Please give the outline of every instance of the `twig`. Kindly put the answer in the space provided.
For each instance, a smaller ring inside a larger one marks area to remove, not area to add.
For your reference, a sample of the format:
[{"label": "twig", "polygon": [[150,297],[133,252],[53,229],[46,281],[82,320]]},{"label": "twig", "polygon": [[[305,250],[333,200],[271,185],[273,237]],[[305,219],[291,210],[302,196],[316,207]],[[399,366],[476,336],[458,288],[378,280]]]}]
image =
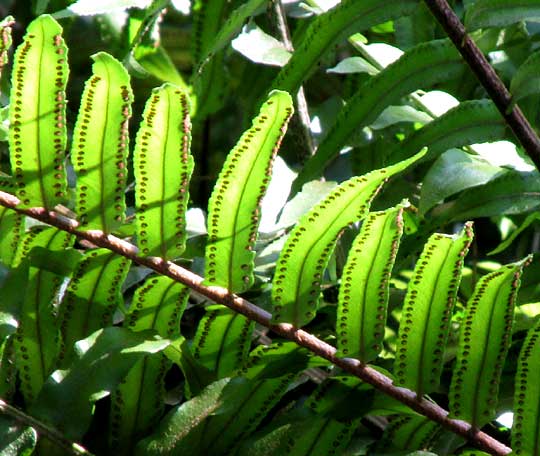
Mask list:
[{"label": "twig", "polygon": [[[314,155],[315,150],[310,125],[311,123],[308,106],[303,86],[300,87],[296,96],[297,114],[304,134],[304,138],[309,155]],[[280,35],[281,40],[284,45],[286,50],[292,53],[294,49],[283,6],[281,0],[272,0],[277,29]]]},{"label": "twig", "polygon": [[0,412],[11,417],[23,425],[32,427],[40,434],[44,436],[52,442],[68,452],[69,454],[78,456],[83,455],[89,456],[93,455],[80,445],[65,438],[60,432],[55,429],[50,427],[29,415],[5,402],[4,400],[0,399]]},{"label": "twig", "polygon": [[455,433],[462,436],[479,448],[498,456],[509,454],[512,450],[483,432],[472,430],[471,425],[464,421],[447,418],[448,412],[436,404],[424,398],[420,398],[411,390],[394,386],[391,379],[356,359],[337,357],[335,348],[311,334],[286,323],[272,324],[270,313],[221,287],[203,285],[203,278],[173,263],[157,257],[147,257],[139,256],[137,247],[128,242],[97,230],[79,231],[79,222],[43,208],[19,208],[19,199],[7,193],[0,191],[0,205],[11,209],[47,224],[68,232],[97,246],[102,247],[119,254],[189,287],[213,301],[224,305],[254,321],[268,328],[275,333],[296,343],[368,383],[384,393],[392,397]]},{"label": "twig", "polygon": [[425,0],[426,4],[448,35],[489,95],[523,147],[526,153],[531,159],[536,167],[540,172],[540,139],[534,131],[519,107],[513,104],[511,95],[499,77],[475,43],[468,35],[464,26],[449,5],[446,0]]}]

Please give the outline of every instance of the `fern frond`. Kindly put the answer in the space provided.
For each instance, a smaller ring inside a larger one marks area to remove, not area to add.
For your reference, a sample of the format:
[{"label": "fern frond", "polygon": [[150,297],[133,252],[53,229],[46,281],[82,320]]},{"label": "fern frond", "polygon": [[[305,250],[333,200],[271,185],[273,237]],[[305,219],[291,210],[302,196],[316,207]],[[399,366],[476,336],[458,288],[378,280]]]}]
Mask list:
[{"label": "fern frond", "polygon": [[434,224],[441,224],[459,220],[507,214],[519,214],[540,208],[540,201],[538,197],[540,193],[540,177],[537,172],[525,172],[507,171],[481,186],[473,187],[465,190],[454,200],[433,210]]},{"label": "fern frond", "polygon": [[477,284],[474,292],[467,304],[460,333],[456,364],[453,373],[450,391],[450,412],[454,417],[468,421],[474,428],[478,428],[490,421],[494,415],[502,370],[511,339],[515,301],[523,268],[531,259],[527,258],[516,263],[510,264],[482,277]]},{"label": "fern frond", "polygon": [[6,208],[2,207],[0,210],[0,233],[3,233],[0,237],[0,262],[6,266],[10,266],[12,262],[16,249],[24,232],[24,217],[17,213]]},{"label": "fern frond", "polygon": [[394,418],[385,430],[383,439],[391,442],[392,446],[405,450],[412,451],[425,449],[434,438],[440,430],[440,426],[427,418],[422,416],[412,414]]},{"label": "fern frond", "polygon": [[25,207],[40,206],[52,209],[66,199],[67,183],[65,168],[65,150],[67,138],[65,113],[66,109],[65,92],[69,69],[67,62],[67,50],[62,37],[62,28],[51,16],[43,15],[34,20],[28,27],[24,40],[15,53],[9,113],[10,124],[9,135],[10,157],[13,174],[18,185],[17,193]]},{"label": "fern frond", "polygon": [[200,322],[192,346],[194,359],[214,373],[218,379],[228,376],[235,370],[242,366],[247,356],[254,326],[252,321],[220,305],[214,305],[206,308],[206,313]]},{"label": "fern frond", "polygon": [[178,88],[170,84],[166,84],[157,89],[154,89],[146,105],[141,126],[138,132],[134,153],[134,164],[136,203],[137,241],[143,254],[158,256],[168,260],[179,257],[184,251],[186,242],[185,215],[189,198],[189,184],[194,164],[190,153],[191,127],[189,116],[189,104],[187,95]]},{"label": "fern frond", "polygon": [[120,62],[108,54],[101,52],[94,55],[93,74],[86,83],[74,132],[72,151],[72,159],[77,178],[76,212],[83,226],[87,229],[99,229],[107,233],[114,231],[124,220],[126,208],[124,194],[127,181],[128,123],[131,113],[132,94],[129,75]]},{"label": "fern frond", "polygon": [[[163,413],[165,392],[164,377],[171,363],[162,352],[144,358],[137,362],[123,381],[112,395],[111,446],[117,454],[131,454],[132,446],[156,424]],[[154,330],[163,338],[171,338],[178,337],[180,332],[180,320],[186,305],[190,289],[166,277],[151,277],[144,285],[136,290],[130,310],[124,321],[124,326],[133,331]]]},{"label": "fern frond", "polygon": [[260,205],[270,181],[273,162],[279,148],[293,110],[291,97],[285,92],[274,91],[262,106],[259,115],[254,119],[251,127],[242,136],[239,141],[229,154],[222,169],[209,202],[208,219],[208,237],[205,256],[206,265],[205,274],[209,283],[223,286],[234,292],[241,292],[249,289],[253,283],[254,253],[253,249],[257,236],[260,214]]},{"label": "fern frond", "polygon": [[435,391],[438,387],[443,364],[443,355],[445,348],[465,257],[473,238],[472,223],[467,223],[461,233],[455,236],[446,236],[442,234],[433,234],[424,247],[422,254],[418,260],[405,297],[399,331],[399,339],[395,363],[396,384],[412,389],[420,396]]},{"label": "fern frond", "polygon": [[[45,380],[54,369],[59,351],[59,336],[56,324],[55,310],[54,306],[58,299],[57,294],[62,283],[63,277],[41,268],[30,266],[23,304],[20,313],[20,319],[14,343],[17,369],[21,379],[21,388],[26,401],[31,404],[36,398]],[[51,252],[58,252],[62,251],[71,245],[75,239],[70,234],[51,227],[38,226],[26,233],[22,239],[14,259],[14,266],[20,265],[30,253],[34,247],[41,247]]]},{"label": "fern frond", "polygon": [[424,150],[410,159],[380,170],[376,170],[361,177],[355,177],[343,183],[330,192],[330,194],[304,215],[290,233],[278,260],[272,288],[273,313],[272,318],[273,322],[288,322],[299,328],[310,322],[315,316],[319,300],[320,286],[327,263],[341,232],[349,225],[364,218],[368,211],[370,204],[385,181],[392,176],[402,171],[424,155]]},{"label": "fern frond", "polygon": [[58,324],[62,337],[62,348],[61,358],[66,362],[71,361],[75,342],[85,338],[99,329],[113,324],[113,315],[123,301],[121,293],[121,287],[128,272],[131,261],[105,249],[94,249],[86,252],[75,269],[59,309]]},{"label": "fern frond", "polygon": [[355,357],[366,363],[376,358],[382,348],[389,292],[389,280],[403,230],[402,205],[383,212],[372,212],[365,218],[360,232],[354,241],[345,265],[339,292],[336,329],[338,353],[342,356]]},{"label": "fern frond", "polygon": [[[211,59],[202,68],[196,67],[197,71],[194,75],[194,86],[196,111],[195,118],[202,119],[220,109],[223,103],[226,84],[225,75],[223,71],[224,63],[224,51],[213,53]],[[225,18],[230,6],[226,0],[197,0],[193,6],[194,17],[193,36],[192,41],[193,45],[192,54],[195,62],[200,62],[202,58],[208,54]]]},{"label": "fern frond", "polygon": [[[537,95],[540,91],[540,79],[537,70],[540,63],[540,52],[533,52],[520,66],[514,75],[511,81],[510,88],[513,102],[516,102],[528,96]],[[538,11],[540,16],[540,2],[538,2]]]},{"label": "fern frond", "polygon": [[478,0],[471,3],[466,11],[465,20],[465,25],[468,30],[472,31],[479,28],[498,27],[502,27],[522,21],[536,19],[540,19],[540,2],[537,0],[521,0],[517,2],[514,0]]},{"label": "fern frond", "polygon": [[523,344],[518,362],[518,369],[516,375],[516,380],[514,396],[514,422],[512,428],[512,447],[516,455],[540,456],[540,385],[538,381],[538,360],[540,356],[540,321],[530,330]]},{"label": "fern frond", "polygon": [[444,114],[410,135],[397,145],[389,155],[391,163],[399,162],[424,147],[428,147],[428,152],[423,160],[434,159],[450,148],[460,147],[478,143],[488,142],[505,139],[508,133],[508,126],[491,100],[469,100],[461,103]]}]

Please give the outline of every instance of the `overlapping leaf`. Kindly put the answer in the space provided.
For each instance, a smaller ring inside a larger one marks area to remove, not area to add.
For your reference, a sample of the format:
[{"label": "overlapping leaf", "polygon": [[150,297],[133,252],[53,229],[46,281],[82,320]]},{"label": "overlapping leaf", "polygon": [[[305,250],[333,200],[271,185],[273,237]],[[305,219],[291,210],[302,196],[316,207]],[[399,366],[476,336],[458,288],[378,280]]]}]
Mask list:
[{"label": "overlapping leaf", "polygon": [[7,266],[11,265],[16,248],[19,243],[24,230],[24,217],[20,214],[3,207],[0,210],[0,233],[3,233],[0,237],[0,262]]},{"label": "overlapping leaf", "polygon": [[452,148],[465,146],[473,144],[505,139],[507,128],[505,121],[491,100],[473,100],[463,102],[448,111],[443,115],[409,136],[390,153],[390,162],[395,163],[409,157],[422,147],[429,147],[425,159],[435,158],[442,153]]},{"label": "overlapping leaf", "polygon": [[316,205],[305,215],[299,221],[289,235],[276,265],[276,271],[273,281],[272,291],[273,313],[272,318],[274,322],[287,322],[300,327],[310,322],[315,316],[319,300],[320,286],[327,263],[340,234],[348,225],[360,220],[367,214],[371,202],[387,178],[402,171],[424,155],[424,150],[409,159],[392,166],[369,173],[361,177],[355,177],[343,183],[331,191],[329,195]]},{"label": "overlapping leaf", "polygon": [[[456,77],[463,71],[462,59],[450,40],[439,40],[421,44],[407,52],[399,59],[362,85],[357,92],[340,112],[335,122],[319,146],[315,155],[308,161],[295,181],[295,189],[299,189],[300,185],[316,177],[320,171],[333,159],[346,144],[352,134],[375,120],[387,106],[404,96],[420,88],[426,88],[436,83]],[[409,151],[415,153],[418,149]]]},{"label": "overlapping leaf", "polygon": [[[171,363],[163,353],[157,353],[139,360],[112,395],[111,447],[119,454],[130,454],[135,441],[145,435],[163,414],[165,394],[164,377]],[[136,291],[130,310],[123,325],[133,331],[155,330],[160,337],[171,339],[179,336],[180,319],[184,310],[190,289],[166,277],[162,276],[151,278]]]},{"label": "overlapping leaf", "polygon": [[272,88],[283,90],[294,93],[298,90],[303,80],[307,78],[314,69],[321,58],[332,46],[349,35],[367,28],[411,13],[418,5],[418,1],[414,0],[399,1],[393,0],[368,0],[360,2],[355,0],[345,0],[327,12],[316,17],[309,26],[302,38],[301,42],[292,57],[279,73],[272,84]]},{"label": "overlapping leaf", "polygon": [[540,175],[536,172],[521,172],[509,171],[483,185],[465,190],[455,200],[435,208],[432,213],[436,222],[441,223],[456,220],[460,220],[506,214],[517,214],[531,211],[540,207]]},{"label": "overlapping leaf", "polygon": [[[258,380],[241,377],[219,380],[204,390],[202,394],[172,410],[160,424],[156,432],[138,445],[136,454],[158,455],[165,452],[181,454],[185,452],[203,454],[228,454],[244,437],[252,432],[268,412],[285,393],[296,374],[291,374],[276,378]],[[217,398],[213,393],[219,385],[224,385]]]},{"label": "overlapping leaf", "polygon": [[502,168],[491,164],[482,159],[458,149],[450,149],[439,157],[435,162],[426,175],[422,184],[419,208],[420,213],[424,214],[435,206],[449,197],[463,190],[484,184],[497,177],[505,172]]},{"label": "overlapping leaf", "polygon": [[75,342],[87,337],[92,333],[103,327],[112,326],[114,313],[124,301],[120,291],[131,262],[127,259],[105,249],[93,249],[85,253],[74,272],[61,305],[58,320],[58,324],[62,337],[63,352],[60,357],[67,361],[71,361]]},{"label": "overlapping leaf", "polygon": [[[540,64],[540,52],[535,52],[529,56],[525,62],[518,68],[511,81],[510,90],[512,94],[512,101],[516,102],[527,96],[540,93],[540,76],[537,71]],[[539,15],[540,17],[540,2],[538,2],[538,7]]]},{"label": "overlapping leaf", "polygon": [[518,362],[518,369],[516,375],[516,381],[514,397],[514,423],[512,429],[512,447],[517,455],[539,456],[540,452],[540,386],[537,375],[538,371],[537,361],[540,356],[540,323],[537,323],[529,332],[523,344]]},{"label": "overlapping leaf", "polygon": [[241,367],[247,356],[254,324],[245,317],[221,305],[207,307],[205,316],[200,321],[192,347],[194,359],[215,374],[218,379],[228,376],[235,370]]},{"label": "overlapping leaf", "polygon": [[93,403],[99,399],[105,397],[116,388],[129,371],[143,356],[159,352],[168,346],[169,341],[157,337],[154,331],[133,332],[123,328],[111,327],[98,330],[87,338],[78,342],[76,346],[76,360],[65,370],[56,370],[47,380],[38,398],[30,411],[35,417],[52,425],[70,439],[80,439],[87,430],[92,418]]},{"label": "overlapping leaf", "polygon": [[[402,416],[393,420],[385,430],[385,434],[384,439],[389,441],[395,447],[405,450],[411,451],[425,449],[436,436],[440,429],[439,425],[425,417],[411,414]],[[412,455],[417,453],[408,453]]]},{"label": "overlapping leaf", "polygon": [[[217,111],[222,107],[226,85],[225,74],[222,70],[224,63],[224,51],[213,53],[211,59],[202,67],[196,66],[194,76],[196,119],[203,119],[207,116]],[[195,62],[200,62],[203,58],[208,56],[227,14],[230,8],[228,2],[224,0],[207,1],[203,0],[196,0],[193,5],[194,20],[193,29],[193,57]]]},{"label": "overlapping leaf", "polygon": [[[20,318],[14,343],[16,359],[16,366],[21,378],[21,387],[26,401],[30,403],[35,400],[45,380],[54,369],[59,350],[59,340],[53,305],[58,301],[58,291],[63,279],[61,275],[31,265],[28,272],[28,280],[24,292],[24,299],[20,312]],[[41,256],[50,255],[54,252],[61,252],[68,247],[74,240],[70,234],[51,227],[37,226],[25,235],[20,244],[14,260],[14,266],[18,266],[30,252],[33,248],[42,247]]]}]

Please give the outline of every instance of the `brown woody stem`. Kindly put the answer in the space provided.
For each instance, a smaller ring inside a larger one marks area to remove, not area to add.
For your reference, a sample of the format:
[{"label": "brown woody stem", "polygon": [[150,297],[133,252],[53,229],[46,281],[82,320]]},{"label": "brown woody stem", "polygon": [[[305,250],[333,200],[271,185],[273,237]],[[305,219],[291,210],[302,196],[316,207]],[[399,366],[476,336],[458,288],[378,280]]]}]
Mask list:
[{"label": "brown woody stem", "polygon": [[380,391],[396,399],[416,411],[455,433],[464,437],[477,447],[494,455],[501,456],[510,453],[511,449],[483,432],[471,432],[471,425],[463,421],[448,418],[448,412],[433,402],[425,398],[420,398],[411,390],[394,386],[390,378],[355,359],[337,357],[335,348],[311,334],[286,323],[272,324],[270,314],[247,300],[231,293],[223,287],[203,285],[203,278],[173,263],[157,257],[140,257],[137,247],[128,242],[97,230],[80,231],[79,222],[43,208],[19,208],[19,199],[10,194],[0,191],[0,205],[11,209],[47,224],[68,232],[99,247],[106,248],[187,286],[216,303],[220,303],[268,328],[277,334],[306,348],[314,354],[323,358],[364,381]]},{"label": "brown woody stem", "polygon": [[512,105],[512,99],[511,95],[493,68],[489,63],[474,41],[469,37],[464,26],[451,8],[446,0],[424,0],[426,4],[452,41],[493,101],[523,147],[525,152],[531,159],[536,167],[540,172],[540,139],[531,126],[518,105]]}]

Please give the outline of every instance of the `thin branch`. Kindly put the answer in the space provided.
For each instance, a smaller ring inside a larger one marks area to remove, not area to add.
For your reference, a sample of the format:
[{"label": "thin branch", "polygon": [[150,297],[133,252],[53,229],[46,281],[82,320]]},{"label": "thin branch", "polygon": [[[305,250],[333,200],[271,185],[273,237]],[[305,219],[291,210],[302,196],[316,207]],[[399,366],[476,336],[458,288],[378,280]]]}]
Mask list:
[{"label": "thin branch", "polygon": [[5,402],[4,400],[0,399],[0,412],[11,417],[23,425],[32,427],[40,434],[44,436],[52,442],[72,455],[79,456],[84,455],[89,456],[93,455],[80,445],[67,439],[57,430],[46,425],[38,420]]},{"label": "thin branch", "polygon": [[43,208],[19,208],[19,199],[7,193],[0,191],[0,205],[11,209],[47,224],[68,232],[97,246],[102,247],[119,254],[189,287],[214,302],[222,304],[256,322],[268,328],[275,333],[296,343],[368,383],[380,391],[392,397],[455,433],[462,436],[480,449],[497,456],[509,454],[512,450],[483,432],[473,430],[467,422],[448,418],[448,412],[433,402],[425,398],[420,398],[411,390],[394,386],[390,378],[356,359],[337,357],[335,348],[311,334],[286,323],[272,324],[270,313],[221,287],[203,285],[203,278],[173,263],[160,258],[139,256],[137,247],[128,242],[97,230],[79,231],[79,222]]},{"label": "thin branch", "polygon": [[517,104],[513,106],[511,95],[491,65],[472,39],[468,36],[465,28],[446,0],[425,0],[426,4],[448,35],[489,95],[523,147],[526,153],[531,159],[536,167],[540,172],[540,139],[533,129]]},{"label": "thin branch", "polygon": [[[303,131],[304,139],[309,155],[314,155],[315,151],[315,148],[310,126],[311,123],[308,106],[303,86],[300,87],[296,96],[297,115]],[[281,0],[273,0],[273,8],[276,21],[276,26],[281,40],[284,45],[286,50],[292,53],[294,49],[291,38],[283,5]]]}]

